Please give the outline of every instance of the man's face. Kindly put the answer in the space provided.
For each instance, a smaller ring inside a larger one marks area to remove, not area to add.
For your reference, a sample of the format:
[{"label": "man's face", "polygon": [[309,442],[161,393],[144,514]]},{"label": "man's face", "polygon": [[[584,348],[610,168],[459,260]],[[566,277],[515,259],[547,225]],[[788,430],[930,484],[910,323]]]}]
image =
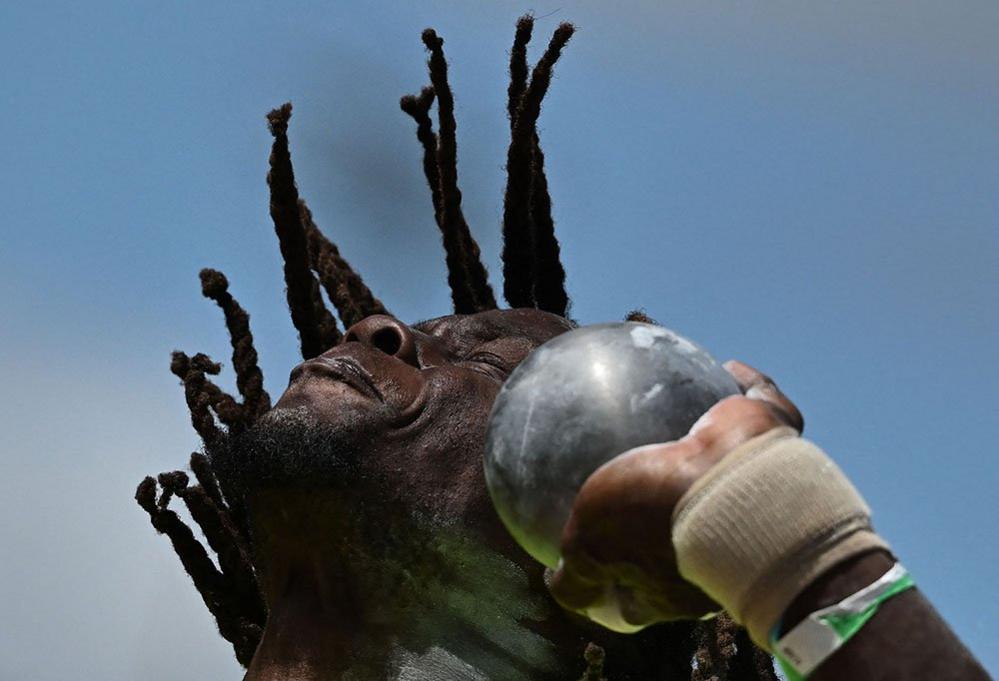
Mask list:
[{"label": "man's face", "polygon": [[[507,376],[534,348],[572,327],[564,318],[537,310],[517,309],[444,317],[408,326],[389,316],[371,316],[348,330],[341,343],[316,358],[305,362],[293,370],[288,388],[258,430],[286,431],[287,437],[277,439],[280,451],[270,452],[264,461],[257,460],[246,473],[275,484],[344,486],[377,485],[379,496],[415,511],[446,520],[462,520],[493,533],[497,525],[484,484],[481,459],[488,417],[496,393]],[[299,439],[297,449],[287,441]]]},{"label": "man's face", "polygon": [[212,456],[221,479],[240,491],[246,503],[253,536],[255,566],[269,610],[267,630],[275,630],[275,641],[305,640],[324,632],[317,649],[342,651],[341,664],[359,679],[439,678],[440,654],[458,666],[483,672],[473,678],[542,678],[563,663],[553,644],[526,624],[545,622],[554,608],[537,594],[542,568],[517,548],[492,507],[485,484],[482,460],[488,417],[497,392],[511,371],[536,347],[572,327],[564,317],[523,309],[450,316],[408,326],[389,316],[372,316],[350,328],[339,345],[297,367],[276,406],[245,433],[235,433]]}]

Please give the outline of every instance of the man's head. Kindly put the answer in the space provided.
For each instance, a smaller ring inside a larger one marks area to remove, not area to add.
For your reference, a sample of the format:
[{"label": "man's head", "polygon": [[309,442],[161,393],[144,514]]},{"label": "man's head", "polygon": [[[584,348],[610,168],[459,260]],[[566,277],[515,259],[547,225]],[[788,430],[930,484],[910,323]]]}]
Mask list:
[{"label": "man's head", "polygon": [[[489,503],[480,459],[491,402],[504,376],[535,346],[570,327],[567,298],[536,124],[554,66],[574,30],[570,24],[560,24],[533,71],[526,60],[534,20],[527,15],[519,20],[510,60],[508,105],[511,127],[503,217],[503,293],[513,310],[500,310],[461,207],[461,193],[458,189],[454,111],[442,41],[431,28],[424,31],[431,85],[415,96],[402,97],[401,109],[415,120],[436,221],[442,237],[455,314],[408,327],[395,320],[316,224],[297,191],[287,138],[290,104],[270,112],[268,122],[274,141],[269,164],[270,210],[283,257],[287,299],[305,362],[294,371],[289,388],[273,410],[259,370],[247,314],[228,291],[227,278],[213,270],[202,271],[202,292],[223,308],[233,344],[233,362],[242,403],[222,391],[208,377],[222,368],[205,355],[176,353],[170,368],[182,380],[193,423],[209,456],[196,453],[190,463],[199,484],[189,487],[186,473],[178,472],[144,480],[136,495],[158,530],[169,535],[189,574],[244,665],[250,661],[267,618],[268,607],[259,596],[260,568],[284,531],[266,532],[275,503],[292,503],[289,495],[336,490],[364,491],[357,503],[394,515],[409,513],[475,530],[491,545],[515,551]],[[167,507],[172,496],[183,499],[223,564],[219,571],[182,521]],[[331,303],[346,331],[342,333],[326,304]],[[437,102],[437,133],[429,114]],[[341,517],[371,517],[352,509]],[[305,514],[311,522],[325,514]]]},{"label": "man's head", "polygon": [[[447,316],[409,326],[388,315],[373,315],[348,329],[339,344],[292,370],[289,386],[272,409],[246,430],[216,439],[209,448],[213,467],[224,489],[245,509],[253,545],[252,563],[269,613],[260,655],[266,656],[281,638],[325,631],[315,650],[336,651],[337,660],[350,659],[349,672],[373,679],[396,679],[405,657],[440,650],[494,678],[546,678],[562,664],[552,642],[534,632],[530,622],[546,621],[557,608],[531,588],[541,584],[542,572],[512,541],[491,505],[483,474],[483,446],[491,405],[505,378],[535,347],[572,327],[566,318],[532,308]],[[323,622],[312,622],[295,604],[323,601]],[[337,595],[324,601],[330,583],[337,584]],[[494,640],[483,638],[482,626]]]}]

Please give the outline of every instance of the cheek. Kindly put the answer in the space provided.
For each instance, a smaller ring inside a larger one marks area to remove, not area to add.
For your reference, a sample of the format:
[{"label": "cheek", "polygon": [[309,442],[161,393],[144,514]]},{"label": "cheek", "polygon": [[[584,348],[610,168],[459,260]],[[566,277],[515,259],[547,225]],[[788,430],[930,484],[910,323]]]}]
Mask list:
[{"label": "cheek", "polygon": [[473,444],[478,445],[475,454],[480,455],[485,436],[489,414],[500,386],[493,380],[476,372],[450,368],[435,373],[428,382],[433,398],[427,403],[428,431],[435,433],[436,445],[451,450],[470,450]]},{"label": "cheek", "polygon": [[440,370],[427,377],[428,397],[419,427],[412,438],[394,451],[396,470],[401,476],[400,483],[406,494],[419,498],[426,505],[451,517],[463,515],[471,508],[481,506],[488,498],[482,471],[482,456],[488,417],[499,386],[493,381],[472,372],[452,370]]}]

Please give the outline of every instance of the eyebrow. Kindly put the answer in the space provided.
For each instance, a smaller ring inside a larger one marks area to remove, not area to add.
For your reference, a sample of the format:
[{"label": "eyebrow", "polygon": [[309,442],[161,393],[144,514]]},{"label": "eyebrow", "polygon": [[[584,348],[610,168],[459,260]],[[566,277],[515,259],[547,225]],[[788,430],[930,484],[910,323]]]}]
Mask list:
[{"label": "eyebrow", "polygon": [[474,325],[470,328],[466,320],[460,319],[450,319],[446,316],[418,322],[410,327],[415,330],[434,337],[441,341],[446,339],[442,336],[447,336],[448,345],[465,346],[470,343],[475,344],[490,340],[500,334],[494,325],[487,325],[484,329],[476,328]]},{"label": "eyebrow", "polygon": [[425,333],[429,333],[435,326],[439,326],[439,324],[444,317],[435,317],[437,318],[424,319],[408,326],[413,329]]}]

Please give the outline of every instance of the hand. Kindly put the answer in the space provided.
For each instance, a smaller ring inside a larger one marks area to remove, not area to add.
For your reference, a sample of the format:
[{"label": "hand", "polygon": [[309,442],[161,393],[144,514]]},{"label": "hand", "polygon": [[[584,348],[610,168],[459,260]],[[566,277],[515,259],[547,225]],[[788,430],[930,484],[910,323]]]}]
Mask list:
[{"label": "hand", "polygon": [[602,466],[589,477],[578,494],[562,537],[562,562],[549,583],[553,595],[561,605],[616,631],[632,632],[659,621],[699,618],[721,609],[706,594],[678,574],[670,533],[672,514],[676,503],[698,478],[737,446],[776,427],[791,426],[800,432],[804,426],[800,412],[767,376],[740,362],[730,361],[724,365],[736,380],[744,394],[723,399],[697,421],[686,436],[674,442],[649,445],[627,451]]}]

